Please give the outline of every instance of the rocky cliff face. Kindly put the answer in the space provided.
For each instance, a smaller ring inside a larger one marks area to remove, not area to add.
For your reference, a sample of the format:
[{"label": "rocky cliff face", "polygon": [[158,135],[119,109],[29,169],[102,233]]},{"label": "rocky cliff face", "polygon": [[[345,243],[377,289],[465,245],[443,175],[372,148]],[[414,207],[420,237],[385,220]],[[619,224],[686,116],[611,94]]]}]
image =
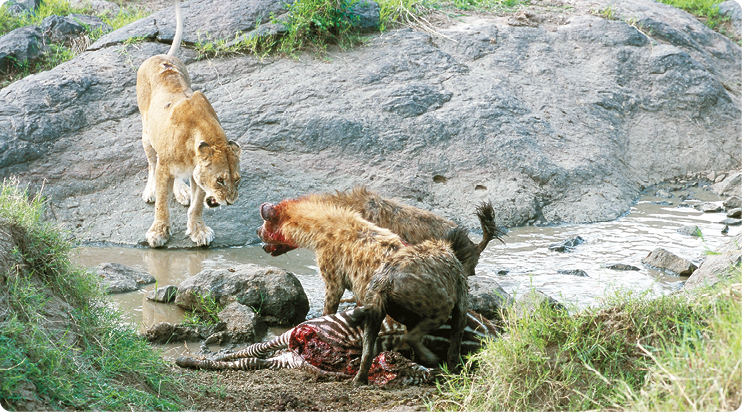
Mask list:
[{"label": "rocky cliff face", "polygon": [[[574,1],[557,9],[544,4],[514,15],[468,17],[461,22],[439,26],[437,36],[406,29],[371,35],[365,45],[348,51],[331,51],[326,60],[304,55],[300,59],[241,56],[198,61],[193,51],[180,49],[196,90],[204,91],[216,110],[227,135],[243,146],[241,195],[236,205],[205,212],[206,222],[216,230],[215,247],[258,242],[253,230],[260,222],[258,205],[307,192],[341,190],[363,184],[383,194],[433,211],[475,229],[474,205],[485,198],[493,201],[499,224],[511,226],[537,222],[585,222],[611,220],[626,212],[641,189],[674,176],[707,170],[725,171],[742,166],[742,49],[684,12],[649,0],[629,0],[610,4],[613,20],[594,12],[608,9],[609,1]],[[50,71],[26,78],[0,91],[0,177],[15,175],[50,198],[49,218],[65,224],[83,241],[140,244],[153,218],[153,206],[141,201],[147,166],[141,143],[141,122],[135,98],[136,69],[148,57],[168,50],[166,23],[173,10],[168,10],[108,35],[77,58]],[[233,38],[235,32],[250,32],[261,13],[251,1],[191,0],[185,4],[186,40],[205,27],[222,38]],[[185,209],[173,202],[173,236],[167,246],[194,246],[185,235]],[[147,36],[152,41],[127,46],[121,42],[132,35]],[[263,2],[267,14],[278,4]]]}]

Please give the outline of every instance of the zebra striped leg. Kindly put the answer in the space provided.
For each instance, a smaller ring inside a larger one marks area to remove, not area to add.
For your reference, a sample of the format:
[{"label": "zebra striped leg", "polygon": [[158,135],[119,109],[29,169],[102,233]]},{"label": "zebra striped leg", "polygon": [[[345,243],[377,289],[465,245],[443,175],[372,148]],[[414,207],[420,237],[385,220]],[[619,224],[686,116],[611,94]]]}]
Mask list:
[{"label": "zebra striped leg", "polygon": [[288,351],[268,359],[264,359],[252,357],[246,357],[231,361],[217,361],[210,359],[198,359],[182,356],[177,358],[175,362],[178,366],[186,368],[213,370],[249,370],[270,369],[274,370],[281,369],[301,368],[305,362],[302,358],[292,352]]}]

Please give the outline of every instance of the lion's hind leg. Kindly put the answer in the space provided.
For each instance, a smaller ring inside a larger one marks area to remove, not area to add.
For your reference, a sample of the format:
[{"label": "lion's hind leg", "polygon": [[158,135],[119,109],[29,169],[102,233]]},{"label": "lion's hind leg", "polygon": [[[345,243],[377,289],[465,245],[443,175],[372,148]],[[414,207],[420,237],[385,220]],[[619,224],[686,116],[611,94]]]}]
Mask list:
[{"label": "lion's hind leg", "polygon": [[181,205],[185,206],[189,206],[191,199],[191,192],[189,187],[186,183],[182,178],[176,178],[174,184],[174,190],[173,188],[175,198]]},{"label": "lion's hind leg", "polygon": [[144,127],[142,142],[143,146],[148,162],[148,176],[146,185],[141,198],[147,203],[154,203],[156,199],[156,181],[155,172],[157,164],[157,154],[151,144]]}]

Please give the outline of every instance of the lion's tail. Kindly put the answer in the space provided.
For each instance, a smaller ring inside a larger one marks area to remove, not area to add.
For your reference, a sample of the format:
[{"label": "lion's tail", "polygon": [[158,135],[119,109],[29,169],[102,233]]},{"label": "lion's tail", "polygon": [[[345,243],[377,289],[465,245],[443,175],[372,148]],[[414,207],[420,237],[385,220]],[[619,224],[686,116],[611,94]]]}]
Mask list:
[{"label": "lion's tail", "polygon": [[170,49],[167,54],[169,56],[174,56],[178,53],[183,35],[183,21],[182,19],[179,0],[174,0],[175,11],[176,17],[176,32]]}]

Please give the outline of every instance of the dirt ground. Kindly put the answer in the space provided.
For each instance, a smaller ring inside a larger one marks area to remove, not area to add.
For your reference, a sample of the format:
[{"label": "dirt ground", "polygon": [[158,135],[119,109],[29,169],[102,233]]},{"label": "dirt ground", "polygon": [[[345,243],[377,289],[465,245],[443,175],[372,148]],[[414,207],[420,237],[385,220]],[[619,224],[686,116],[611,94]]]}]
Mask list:
[{"label": "dirt ground", "polygon": [[[182,369],[174,365],[172,373],[188,377],[184,380],[193,384],[182,396],[181,400],[193,410],[266,411],[374,411],[390,410],[397,412],[409,412],[427,410],[426,403],[432,402],[436,389],[433,385],[398,388],[383,388],[376,386],[354,387],[350,381],[318,380],[308,372],[295,370],[223,371],[196,371]],[[207,391],[203,388],[214,388]]]}]

